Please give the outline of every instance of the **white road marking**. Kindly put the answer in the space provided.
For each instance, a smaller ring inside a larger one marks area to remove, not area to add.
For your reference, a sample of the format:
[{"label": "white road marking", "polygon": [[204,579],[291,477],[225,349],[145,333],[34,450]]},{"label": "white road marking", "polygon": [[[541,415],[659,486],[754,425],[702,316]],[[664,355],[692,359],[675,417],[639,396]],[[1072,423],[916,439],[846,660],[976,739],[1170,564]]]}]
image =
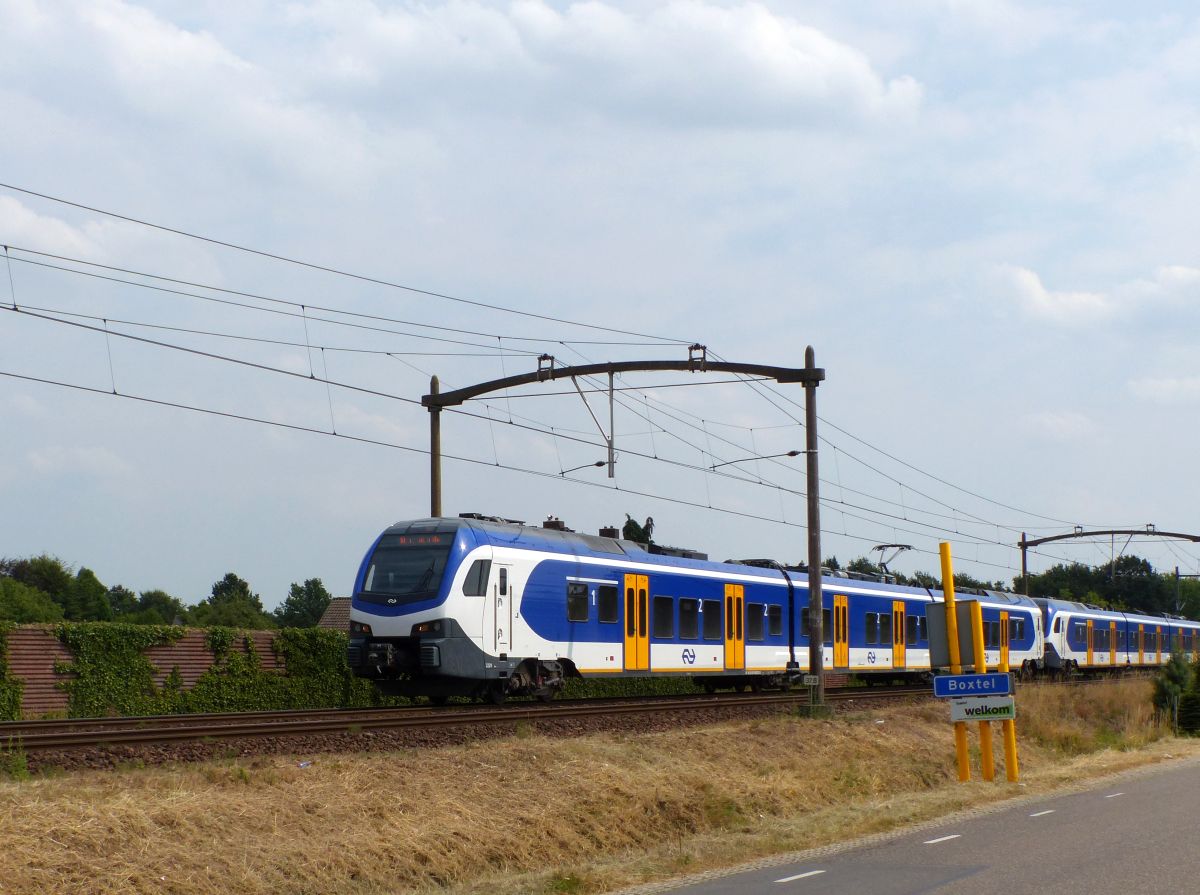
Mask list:
[{"label": "white road marking", "polygon": [[953,834],[926,841],[923,844],[936,844],[955,839],[961,838],[961,834]]},{"label": "white road marking", "polygon": [[1034,818],[1043,816],[1051,814],[1055,812],[1055,809],[1050,809],[1031,814],[1029,817]]},{"label": "white road marking", "polygon": [[1124,795],[1122,791],[1104,796],[1104,798],[1109,799],[1118,797]]},{"label": "white road marking", "polygon": [[814,870],[796,875],[776,880],[777,883],[787,883],[814,876],[827,872],[823,870]]}]

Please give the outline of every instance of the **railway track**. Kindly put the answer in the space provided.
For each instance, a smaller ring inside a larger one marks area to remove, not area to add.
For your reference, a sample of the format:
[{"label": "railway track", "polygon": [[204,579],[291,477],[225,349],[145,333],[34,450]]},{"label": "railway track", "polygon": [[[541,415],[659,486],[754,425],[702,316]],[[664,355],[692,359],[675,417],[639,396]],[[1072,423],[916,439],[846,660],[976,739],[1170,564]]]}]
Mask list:
[{"label": "railway track", "polygon": [[[777,693],[701,695],[669,698],[644,696],[621,700],[579,700],[551,704],[511,703],[501,706],[470,705],[437,708],[419,707],[359,710],[307,710],[276,712],[244,712],[96,719],[59,719],[0,723],[0,746],[19,747],[27,753],[197,741],[211,742],[263,737],[297,737],[370,731],[425,730],[533,722],[558,722],[665,712],[679,713],[771,707],[783,709],[809,704],[806,690]],[[886,688],[848,688],[826,691],[827,702],[929,696],[928,686]]]}]

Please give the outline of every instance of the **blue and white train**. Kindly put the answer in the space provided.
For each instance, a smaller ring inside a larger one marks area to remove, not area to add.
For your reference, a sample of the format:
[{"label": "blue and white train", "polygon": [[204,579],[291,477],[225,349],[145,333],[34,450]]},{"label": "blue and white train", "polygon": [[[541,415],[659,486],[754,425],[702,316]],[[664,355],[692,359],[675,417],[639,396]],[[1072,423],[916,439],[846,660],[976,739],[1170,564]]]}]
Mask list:
[{"label": "blue and white train", "polygon": [[[366,554],[355,581],[351,612],[349,661],[356,674],[372,679],[386,692],[443,699],[457,694],[498,700],[524,694],[549,699],[571,677],[690,676],[707,689],[775,686],[808,671],[808,577],[806,571],[761,560],[715,562],[698,553],[623,541],[611,529],[598,536],[569,531],[554,519],[539,527],[472,515],[401,522],[386,529]],[[988,665],[1004,661],[1026,674],[1161,664],[1175,647],[1194,654],[1200,647],[1200,623],[1108,612],[1077,604],[988,590],[974,595],[983,607]],[[926,608],[942,594],[886,582],[823,575],[825,669],[888,678],[913,677],[931,672]]]}]

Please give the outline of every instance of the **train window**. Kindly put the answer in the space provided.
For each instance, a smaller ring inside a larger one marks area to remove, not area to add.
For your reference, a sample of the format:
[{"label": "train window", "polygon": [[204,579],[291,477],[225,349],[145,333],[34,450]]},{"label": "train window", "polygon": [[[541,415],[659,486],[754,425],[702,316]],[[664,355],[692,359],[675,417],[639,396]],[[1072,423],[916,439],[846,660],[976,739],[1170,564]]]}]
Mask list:
[{"label": "train window", "polygon": [[703,620],[703,639],[708,640],[721,640],[723,635],[722,622],[722,606],[720,601],[714,600],[703,600],[701,605]]},{"label": "train window", "polygon": [[499,591],[500,595],[507,595],[508,589],[508,570],[502,567],[499,572]]},{"label": "train window", "polygon": [[1080,641],[1084,641],[1086,636],[1086,625],[1082,622],[1076,622],[1073,626],[1072,635]]},{"label": "train window", "polygon": [[1052,633],[1056,633],[1056,634],[1061,632],[1061,624],[1062,620],[1061,617],[1056,617],[1053,624],[1052,629]]},{"label": "train window", "polygon": [[746,640],[764,641],[764,617],[765,608],[764,604],[750,603],[746,605]]},{"label": "train window", "polygon": [[653,601],[653,637],[658,638],[671,638],[674,634],[674,600],[668,596],[654,596]]},{"label": "train window", "polygon": [[581,582],[567,582],[566,607],[568,621],[575,622],[587,622],[589,617],[589,597],[588,584]]},{"label": "train window", "polygon": [[768,618],[768,633],[772,636],[778,636],[782,634],[782,607],[778,605],[770,605],[768,608],[767,620]]},{"label": "train window", "polygon": [[879,614],[870,612],[865,614],[865,642],[868,644],[879,644]]},{"label": "train window", "polygon": [[929,639],[927,618],[924,616],[920,616],[919,621],[919,633],[920,641],[927,643]]},{"label": "train window", "polygon": [[636,614],[637,610],[635,595],[635,589],[632,587],[626,587],[626,637],[632,638],[637,636]]},{"label": "train window", "polygon": [[1009,639],[1011,643],[1023,640],[1025,635],[1024,630],[1025,622],[1024,618],[1009,618]]},{"label": "train window", "polygon": [[682,598],[679,601],[679,637],[685,639],[697,639],[699,635],[699,600]]},{"label": "train window", "polygon": [[490,560],[477,559],[472,564],[464,580],[462,591],[464,596],[482,596],[486,594],[491,562]]},{"label": "train window", "polygon": [[[822,612],[823,638],[825,644],[832,644],[832,614],[830,609],[824,609]],[[801,609],[801,619],[800,623],[801,631],[801,635],[806,638],[809,638],[811,634],[809,609],[806,607]]]},{"label": "train window", "polygon": [[906,625],[907,643],[911,645],[916,644],[919,640],[919,624],[922,617],[910,614],[907,617]]},{"label": "train window", "polygon": [[613,585],[599,585],[597,591],[598,620],[603,623],[616,623],[619,619],[618,588]]},{"label": "train window", "polygon": [[879,613],[880,644],[887,645],[892,643],[892,617],[890,613]]}]

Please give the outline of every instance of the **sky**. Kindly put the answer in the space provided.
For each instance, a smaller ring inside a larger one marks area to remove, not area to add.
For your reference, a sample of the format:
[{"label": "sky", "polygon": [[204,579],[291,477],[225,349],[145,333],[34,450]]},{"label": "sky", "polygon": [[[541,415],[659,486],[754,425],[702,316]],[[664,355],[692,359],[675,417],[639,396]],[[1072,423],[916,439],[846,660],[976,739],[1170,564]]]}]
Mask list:
[{"label": "sky", "polygon": [[[993,0],[887,2],[269,3],[0,0],[0,420],[0,556],[52,555],[137,591],[158,588],[195,603],[232,570],[274,607],[293,583],[317,576],[334,594],[348,594],[363,553],[386,525],[429,515],[429,416],[419,403],[436,374],[443,390],[533,371],[544,353],[559,367],[612,361],[684,360],[695,343],[712,359],[800,367],[809,344],[828,377],[817,390],[822,552],[844,562],[889,542],[910,545],[891,568],[938,572],[938,542],[951,542],[957,571],[1009,582],[1021,567],[1017,539],[1108,527],[1198,533],[1195,445],[1200,439],[1200,16],[1192,3],[1055,4]],[[495,393],[443,416],[444,513],[477,512],[536,523],[555,515],[580,532],[653,516],[656,540],[725,557],[806,558],[804,457],[777,456],[805,447],[803,388],[718,374],[637,373],[616,378],[614,478],[590,463],[607,458],[609,410],[604,380],[561,380]],[[1134,551],[1160,568],[1200,573],[1200,545],[1108,537],[1037,548],[1030,569]]]}]

